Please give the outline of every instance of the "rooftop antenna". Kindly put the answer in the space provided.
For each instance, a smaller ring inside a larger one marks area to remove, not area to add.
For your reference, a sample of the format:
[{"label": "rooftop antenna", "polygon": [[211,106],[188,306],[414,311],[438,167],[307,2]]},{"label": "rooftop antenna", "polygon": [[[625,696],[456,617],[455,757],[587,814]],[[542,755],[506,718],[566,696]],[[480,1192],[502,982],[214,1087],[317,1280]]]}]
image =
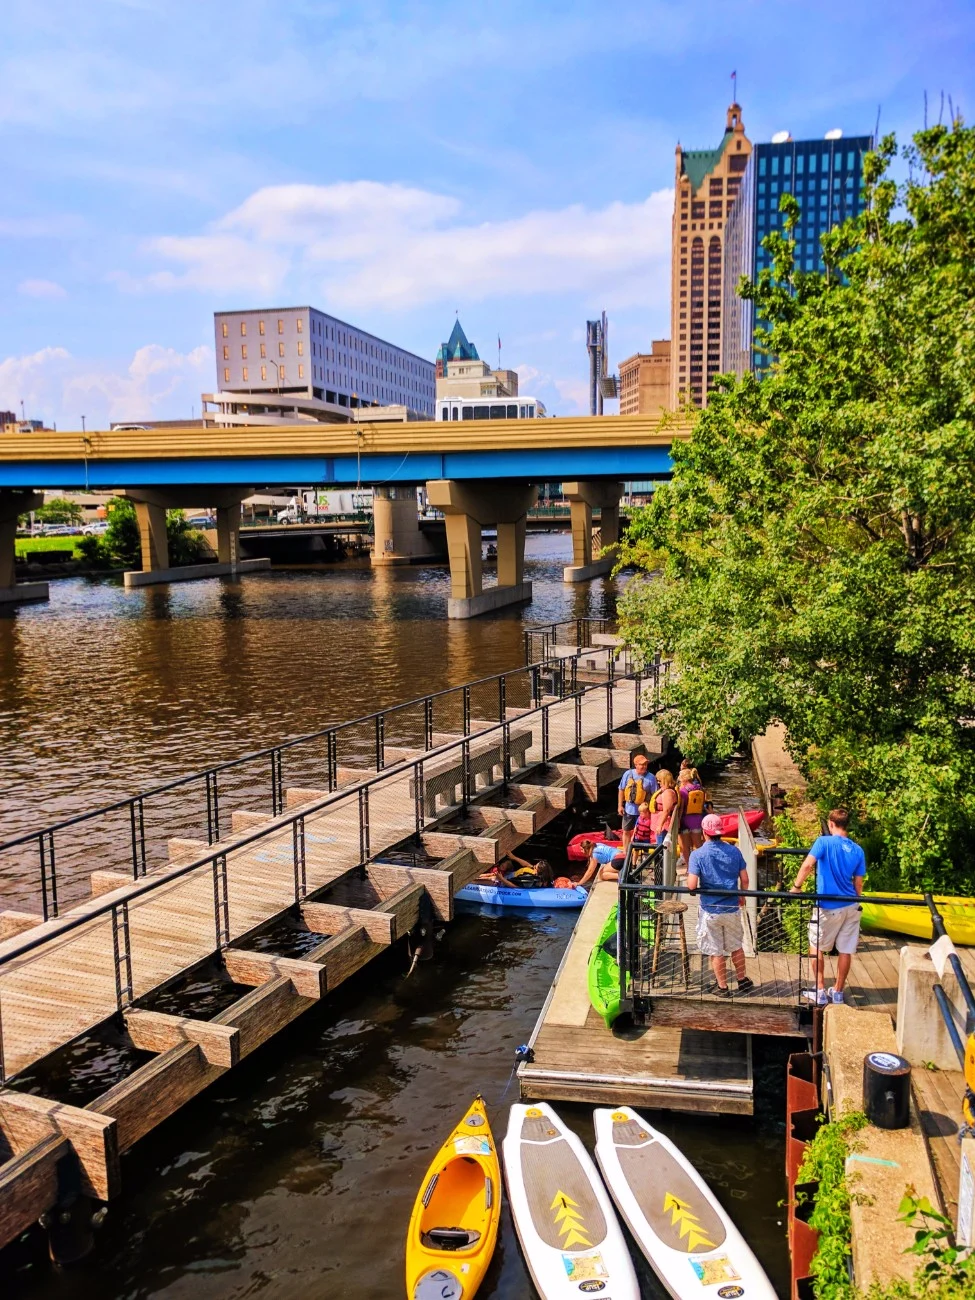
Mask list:
[{"label": "rooftop antenna", "polygon": [[733,103],[738,103],[737,94],[737,71],[732,71],[731,78],[733,82]]},{"label": "rooftop antenna", "polygon": [[[878,104],[877,116],[876,118],[874,140],[874,147],[876,148],[879,141],[879,132],[881,116],[881,105]],[[925,104],[926,102],[926,96],[925,98]]]}]

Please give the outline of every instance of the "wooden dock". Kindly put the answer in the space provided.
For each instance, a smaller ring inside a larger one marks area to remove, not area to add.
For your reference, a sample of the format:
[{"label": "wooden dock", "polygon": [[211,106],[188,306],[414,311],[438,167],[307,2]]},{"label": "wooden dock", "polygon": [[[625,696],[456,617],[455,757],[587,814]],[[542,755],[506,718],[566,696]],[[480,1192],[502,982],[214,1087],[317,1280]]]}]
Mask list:
[{"label": "wooden dock", "polygon": [[[433,749],[417,751],[387,743],[381,772],[339,770],[340,789],[289,789],[282,815],[235,811],[231,835],[218,844],[172,841],[170,865],[136,881],[111,869],[92,872],[92,899],[51,921],[21,917],[20,932],[0,943],[0,1053],[7,1085],[0,1091],[0,1247],[56,1203],[68,1163],[83,1195],[104,1202],[120,1192],[120,1156],[150,1130],[431,913],[439,923],[451,920],[456,892],[571,803],[577,786],[593,799],[642,743],[638,723],[645,710],[637,681],[609,671],[608,648],[592,650],[584,667],[590,680],[570,699],[546,698],[538,709],[508,710],[503,722],[472,720],[468,736],[436,736]],[[128,1045],[154,1057],[83,1108],[18,1089],[19,1076],[79,1038],[110,1024]],[[238,996],[216,1016],[172,1015],[150,1009],[151,996],[214,963]],[[264,933],[285,918],[294,942],[269,948]],[[406,865],[376,860],[397,855]]]},{"label": "wooden dock", "polygon": [[748,1035],[699,1031],[675,1026],[610,1031],[591,1006],[587,984],[588,957],[617,898],[616,885],[606,882],[595,884],[570,941],[530,1041],[534,1059],[519,1066],[518,1075],[522,1098],[627,1104],[643,1107],[751,1115],[753,1107],[751,1044]]}]

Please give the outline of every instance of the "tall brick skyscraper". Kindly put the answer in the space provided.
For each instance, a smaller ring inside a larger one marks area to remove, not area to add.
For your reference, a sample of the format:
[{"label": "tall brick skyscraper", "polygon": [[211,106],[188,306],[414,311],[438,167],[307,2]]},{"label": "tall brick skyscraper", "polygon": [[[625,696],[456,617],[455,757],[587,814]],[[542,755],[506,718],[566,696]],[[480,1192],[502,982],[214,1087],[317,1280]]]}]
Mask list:
[{"label": "tall brick skyscraper", "polygon": [[726,132],[716,149],[687,151],[677,145],[672,248],[672,323],[671,404],[675,406],[690,397],[695,405],[704,405],[715,375],[720,372],[722,344],[722,281],[725,225],[751,153],[751,145],[745,134],[740,105],[732,102],[727,111]]}]

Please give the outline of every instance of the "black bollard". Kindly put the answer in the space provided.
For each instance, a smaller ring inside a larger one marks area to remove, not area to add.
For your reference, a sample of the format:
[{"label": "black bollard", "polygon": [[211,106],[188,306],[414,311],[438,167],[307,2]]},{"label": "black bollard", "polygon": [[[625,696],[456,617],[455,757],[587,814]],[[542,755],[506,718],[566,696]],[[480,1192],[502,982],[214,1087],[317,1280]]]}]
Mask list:
[{"label": "black bollard", "polygon": [[909,1122],[911,1075],[911,1067],[908,1061],[899,1055],[887,1052],[873,1052],[864,1057],[863,1080],[863,1108],[868,1120],[878,1128],[895,1129],[906,1127]]}]

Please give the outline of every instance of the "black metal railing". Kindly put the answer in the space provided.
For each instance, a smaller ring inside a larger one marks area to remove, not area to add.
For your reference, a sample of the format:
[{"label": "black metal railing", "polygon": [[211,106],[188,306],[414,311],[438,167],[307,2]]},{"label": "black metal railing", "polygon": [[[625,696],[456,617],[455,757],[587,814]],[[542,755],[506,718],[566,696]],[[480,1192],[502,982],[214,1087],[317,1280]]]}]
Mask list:
[{"label": "black metal railing", "polygon": [[[615,675],[614,681],[586,684],[562,700],[550,700],[416,756],[396,762],[346,788],[335,789],[264,826],[234,836],[233,840],[199,853],[164,872],[133,882],[125,897],[64,914],[41,934],[27,930],[0,960],[0,1084],[12,1073],[4,1055],[3,1020],[8,994],[14,1001],[31,982],[31,962],[41,962],[36,971],[41,982],[50,981],[72,935],[79,935],[94,960],[112,964],[93,973],[91,998],[49,1002],[34,1014],[38,1033],[43,1036],[45,1017],[59,1025],[72,1014],[86,1023],[72,1023],[62,1032],[64,1042],[130,1004],[151,978],[154,987],[255,927],[247,880],[248,856],[258,852],[298,903],[328,886],[312,869],[308,843],[348,845],[357,825],[357,861],[342,864],[352,871],[406,840],[418,846],[425,830],[465,811],[470,801],[491,785],[505,789],[517,772],[546,762],[610,730],[614,717],[625,723],[646,715],[643,706],[648,679],[635,672]],[[188,931],[171,958],[175,968],[160,975],[158,955],[131,943],[130,916],[160,888],[168,916]],[[434,807],[428,780],[447,773],[446,788],[461,794],[455,805],[448,794],[443,808]],[[94,939],[100,925],[111,926],[111,943],[100,947]],[[182,908],[179,891],[181,882],[193,890],[191,907]],[[105,992],[114,977],[114,1005],[104,1006]],[[213,885],[200,892],[199,881],[210,877]],[[267,914],[268,921],[282,909],[279,901]],[[213,909],[210,922],[200,908]],[[400,811],[389,811],[396,796]],[[219,824],[219,806],[210,813]]]},{"label": "black metal railing", "polygon": [[[91,870],[112,868],[136,879],[169,860],[171,841],[183,839],[215,843],[231,832],[235,813],[258,812],[278,816],[285,810],[288,788],[333,792],[357,771],[381,771],[405,751],[431,751],[440,735],[469,735],[477,721],[503,721],[507,709],[535,707],[549,694],[564,699],[578,690],[578,654],[573,658],[541,661],[451,687],[258,750],[161,784],[142,792],[0,841],[0,907],[37,912],[46,920],[60,915],[64,908],[87,895]],[[670,669],[667,663],[641,675],[659,700],[660,677]]]},{"label": "black metal railing", "polygon": [[525,628],[523,634],[526,665],[552,659],[555,645],[573,644],[581,650],[591,648],[593,634],[605,634],[615,630],[615,621],[607,617],[578,617],[549,624],[538,625]]},{"label": "black metal railing", "polygon": [[[619,930],[620,1002],[631,1007],[638,1019],[646,1014],[655,999],[671,997],[701,1001],[722,999],[702,928],[702,914],[723,918],[715,924],[729,931],[721,936],[729,952],[739,946],[744,954],[743,971],[737,971],[729,955],[724,966],[731,998],[761,1005],[787,1008],[812,1007],[816,1000],[816,973],[810,953],[809,935],[821,905],[848,905],[855,900],[837,895],[790,891],[781,887],[735,891],[694,888],[665,881],[663,852],[633,845],[620,877]],[[870,902],[910,907],[910,900],[871,897]]]}]

